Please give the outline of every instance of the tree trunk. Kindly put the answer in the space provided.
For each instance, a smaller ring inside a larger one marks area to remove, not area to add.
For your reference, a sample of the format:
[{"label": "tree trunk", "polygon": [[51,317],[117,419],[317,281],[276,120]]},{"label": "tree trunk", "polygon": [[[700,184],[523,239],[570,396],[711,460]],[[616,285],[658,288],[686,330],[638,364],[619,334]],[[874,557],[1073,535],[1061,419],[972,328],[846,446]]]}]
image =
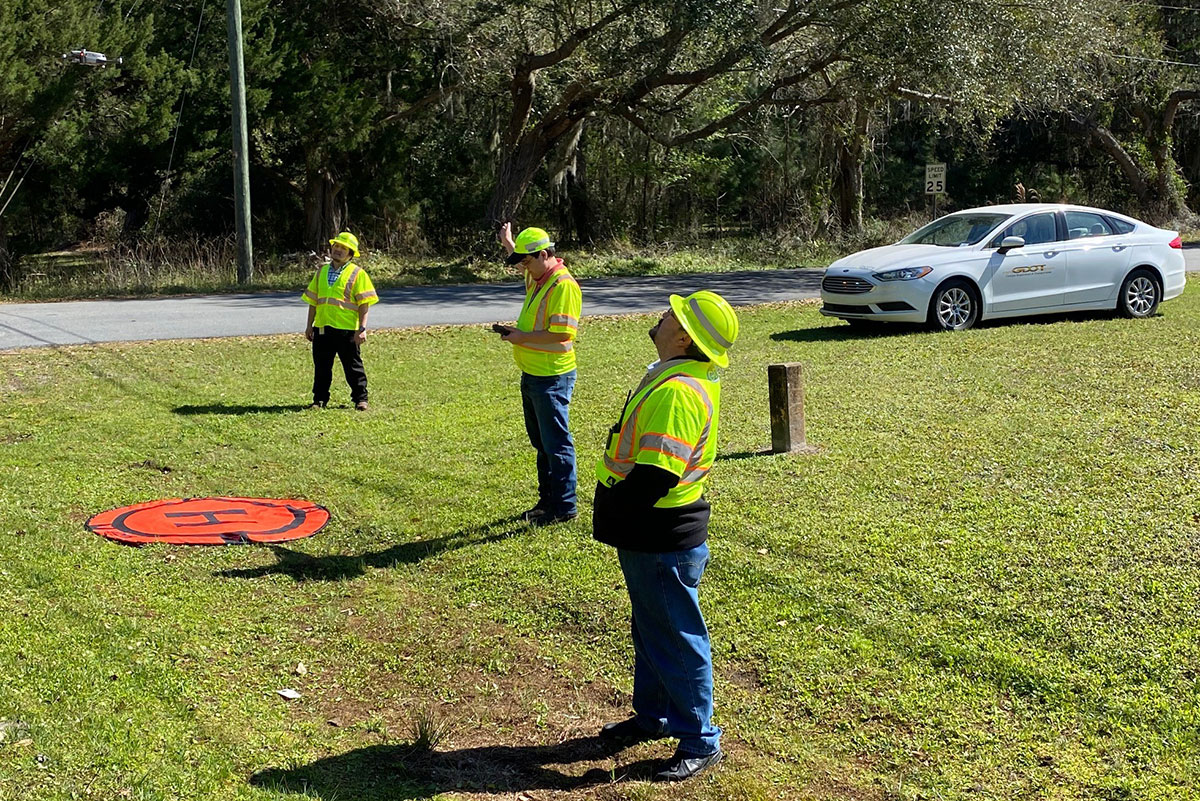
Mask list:
[{"label": "tree trunk", "polygon": [[861,103],[857,103],[855,109],[853,129],[837,143],[836,150],[837,163],[834,179],[835,204],[838,222],[844,233],[857,234],[863,229],[863,165],[865,160],[868,124],[870,117],[870,109]]},{"label": "tree trunk", "polygon": [[545,137],[539,127],[525,133],[519,140],[515,148],[502,154],[496,186],[488,206],[487,217],[493,228],[497,228],[503,223],[514,219],[526,192],[553,143]]},{"label": "tree trunk", "polygon": [[16,257],[8,249],[6,222],[0,217],[0,290],[11,291],[16,288]]},{"label": "tree trunk", "polygon": [[309,172],[305,188],[305,243],[320,252],[326,247],[329,239],[335,236],[344,227],[347,217],[347,212],[344,188],[329,170],[321,168]]},{"label": "tree trunk", "polygon": [[585,142],[586,132],[581,137],[576,153],[575,170],[568,175],[567,194],[570,215],[576,234],[576,239],[579,243],[590,245],[595,241],[595,217],[588,189],[587,176],[587,164]]}]

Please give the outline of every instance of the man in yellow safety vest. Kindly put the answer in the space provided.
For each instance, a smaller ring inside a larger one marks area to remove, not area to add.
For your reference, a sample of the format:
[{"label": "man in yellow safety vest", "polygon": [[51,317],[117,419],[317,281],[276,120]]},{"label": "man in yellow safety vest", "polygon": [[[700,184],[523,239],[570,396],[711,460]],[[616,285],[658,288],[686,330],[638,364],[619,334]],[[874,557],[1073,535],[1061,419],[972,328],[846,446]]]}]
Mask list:
[{"label": "man in yellow safety vest", "polygon": [[494,326],[504,340],[512,344],[514,359],[522,372],[521,391],[526,432],[537,454],[538,502],[523,514],[525,520],[540,527],[577,518],[575,447],[569,428],[569,406],[576,378],[574,343],[581,314],[581,292],[578,284],[555,253],[554,244],[542,228],[525,228],[514,240],[510,223],[504,223],[498,237],[508,254],[506,264],[522,266],[525,280],[525,298],[516,327]]},{"label": "man in yellow safety vest", "polygon": [[359,256],[357,237],[348,232],[342,232],[330,241],[332,258],[315,273],[302,297],[309,306],[305,335],[312,345],[314,371],[312,408],[324,408],[329,401],[334,358],[340,359],[351,393],[351,400],[359,412],[368,410],[367,378],[361,355],[361,347],[365,342],[369,307],[378,301],[377,293],[367,272],[350,260]]},{"label": "man in yellow safety vest", "polygon": [[728,350],[738,335],[738,319],[727,301],[711,291],[699,291],[685,298],[671,294],[670,307],[649,332],[659,357],[627,400],[618,422],[612,427],[604,456],[598,463],[593,518],[594,538],[616,548],[632,606],[632,632],[635,655],[633,700],[634,718],[604,725],[599,736],[615,743],[627,744],[669,737],[679,738],[676,753],[652,776],[657,782],[689,779],[721,761],[720,730],[712,721],[713,693],[710,639],[698,602],[698,586],[709,559],[707,541],[710,506],[703,496],[706,477],[716,455],[720,392],[718,368],[728,366]]}]

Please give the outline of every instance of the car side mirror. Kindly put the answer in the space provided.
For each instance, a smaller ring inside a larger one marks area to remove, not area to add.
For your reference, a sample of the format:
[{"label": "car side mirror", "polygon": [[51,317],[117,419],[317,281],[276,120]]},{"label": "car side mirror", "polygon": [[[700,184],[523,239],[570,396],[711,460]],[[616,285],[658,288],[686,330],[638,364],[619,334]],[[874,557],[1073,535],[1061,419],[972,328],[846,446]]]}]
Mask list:
[{"label": "car side mirror", "polygon": [[1003,254],[1013,249],[1024,247],[1025,241],[1022,237],[1016,236],[1008,236],[1003,239],[998,252]]}]

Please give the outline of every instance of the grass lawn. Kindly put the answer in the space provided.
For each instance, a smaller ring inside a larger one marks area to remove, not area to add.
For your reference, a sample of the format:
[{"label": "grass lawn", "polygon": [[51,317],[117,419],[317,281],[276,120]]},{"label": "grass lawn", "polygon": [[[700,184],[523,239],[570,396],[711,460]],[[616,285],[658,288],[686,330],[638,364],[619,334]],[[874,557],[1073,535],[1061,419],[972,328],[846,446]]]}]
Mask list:
[{"label": "grass lawn", "polygon": [[[954,336],[896,330],[865,336],[801,303],[741,311],[742,335],[724,382],[721,453],[711,481],[713,561],[700,592],[714,640],[718,713],[731,757],[716,773],[674,789],[638,780],[671,743],[644,744],[610,757],[590,739],[600,722],[624,716],[631,686],[628,605],[613,551],[592,541],[586,518],[542,531],[512,522],[533,500],[533,460],[521,427],[515,368],[505,348],[481,327],[374,332],[366,350],[373,411],[358,415],[335,383],[340,408],[303,412],[310,376],[306,344],[298,336],[80,347],[0,353],[0,719],[28,724],[0,729],[0,799],[256,799],[345,801],[453,797],[509,799],[1197,799],[1200,789],[1200,284],[1194,279],[1185,294],[1145,322],[1094,316],[996,324]],[[316,537],[278,547],[122,547],[88,533],[81,524],[95,511],[145,500],[211,494],[305,497],[329,507],[334,520]],[[652,355],[646,316],[585,322],[573,419],[585,496],[606,429]],[[810,456],[768,456],[766,363],[805,363]]]}]

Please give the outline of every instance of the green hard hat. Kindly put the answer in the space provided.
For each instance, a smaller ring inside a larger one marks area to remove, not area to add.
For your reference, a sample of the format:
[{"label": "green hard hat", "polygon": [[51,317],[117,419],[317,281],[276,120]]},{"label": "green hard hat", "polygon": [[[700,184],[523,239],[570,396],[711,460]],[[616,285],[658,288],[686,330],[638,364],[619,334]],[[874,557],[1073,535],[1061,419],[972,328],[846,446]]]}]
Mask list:
[{"label": "green hard hat", "polygon": [[517,264],[527,256],[554,247],[554,243],[550,239],[549,234],[542,228],[530,227],[521,231],[514,240],[514,251],[505,261],[509,264]]},{"label": "green hard hat", "polygon": [[331,245],[340,244],[348,248],[352,253],[355,258],[359,257],[358,239],[351,232],[342,231],[334,238],[328,241]]}]

